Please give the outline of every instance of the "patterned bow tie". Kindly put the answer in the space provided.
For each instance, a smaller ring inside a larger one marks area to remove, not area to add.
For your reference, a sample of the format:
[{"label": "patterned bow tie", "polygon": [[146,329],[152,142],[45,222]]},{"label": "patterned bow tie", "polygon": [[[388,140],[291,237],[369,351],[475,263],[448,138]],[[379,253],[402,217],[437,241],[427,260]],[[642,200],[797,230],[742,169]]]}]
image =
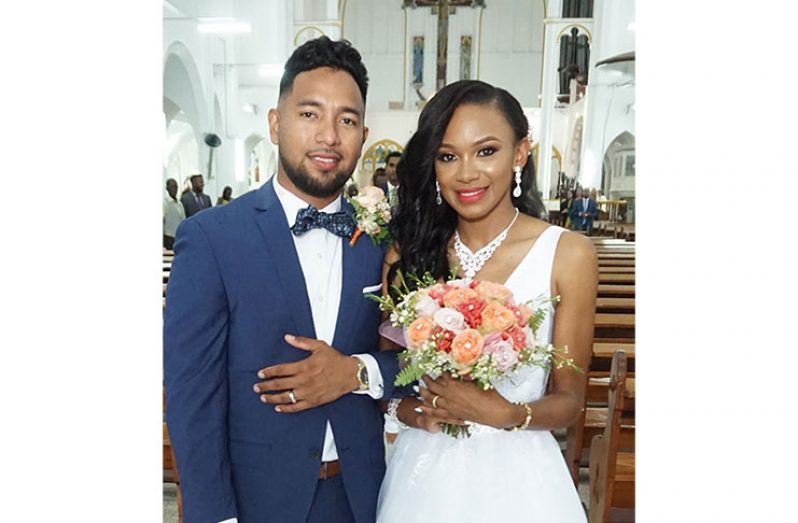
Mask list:
[{"label": "patterned bow tie", "polygon": [[307,208],[300,209],[297,213],[295,224],[291,228],[293,234],[299,237],[314,228],[323,228],[340,237],[349,238],[353,235],[355,228],[355,223],[352,216],[343,211],[335,213],[329,213],[321,212],[309,205]]}]

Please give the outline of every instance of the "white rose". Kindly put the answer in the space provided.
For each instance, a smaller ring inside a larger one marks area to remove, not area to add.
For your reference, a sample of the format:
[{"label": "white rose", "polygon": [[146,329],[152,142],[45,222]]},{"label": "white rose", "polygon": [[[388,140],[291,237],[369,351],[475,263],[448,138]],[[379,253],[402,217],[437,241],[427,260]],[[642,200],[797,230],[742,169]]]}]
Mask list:
[{"label": "white rose", "polygon": [[378,234],[380,229],[379,226],[372,217],[367,217],[361,221],[358,225],[365,233],[369,235],[373,235]]},{"label": "white rose", "polygon": [[373,186],[367,186],[362,188],[359,194],[355,198],[359,204],[365,208],[371,213],[375,213],[379,202],[384,198],[384,194],[380,188]]},{"label": "white rose", "polygon": [[451,308],[445,307],[435,313],[433,319],[434,324],[458,334],[466,329],[464,317],[461,313]]},{"label": "white rose", "polygon": [[415,305],[415,309],[419,315],[424,316],[432,316],[441,309],[441,308],[436,301],[428,296],[423,296],[418,299]]}]

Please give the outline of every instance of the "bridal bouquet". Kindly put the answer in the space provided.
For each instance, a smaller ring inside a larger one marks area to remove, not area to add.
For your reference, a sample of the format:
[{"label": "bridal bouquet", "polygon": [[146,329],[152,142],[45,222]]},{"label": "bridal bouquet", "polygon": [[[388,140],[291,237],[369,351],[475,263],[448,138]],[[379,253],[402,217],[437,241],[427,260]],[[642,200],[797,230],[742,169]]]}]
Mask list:
[{"label": "bridal bouquet", "polygon": [[[422,280],[409,275],[417,284],[417,290],[410,291],[401,272],[398,285],[392,286],[398,298],[395,302],[390,296],[374,297],[380,304],[381,310],[390,312],[390,324],[403,338],[387,335],[407,348],[398,355],[406,363],[394,382],[398,386],[408,385],[427,374],[435,378],[446,372],[459,379],[473,381],[485,390],[493,388],[493,382],[509,375],[524,365],[536,365],[544,368],[568,366],[576,368],[572,359],[567,357],[568,348],[557,349],[551,344],[543,345],[538,342],[537,330],[558,298],[539,298],[523,303],[516,303],[510,290],[502,285],[487,281],[452,279],[444,283],[437,283],[427,273]],[[470,435],[463,428],[445,425],[443,430],[451,436]]]},{"label": "bridal bouquet", "polygon": [[379,187],[367,186],[359,190],[358,194],[354,196],[349,200],[354,209],[357,227],[349,245],[353,246],[360,235],[364,232],[371,237],[372,241],[375,245],[389,240],[389,233],[387,225],[391,218],[390,206],[384,193]]}]

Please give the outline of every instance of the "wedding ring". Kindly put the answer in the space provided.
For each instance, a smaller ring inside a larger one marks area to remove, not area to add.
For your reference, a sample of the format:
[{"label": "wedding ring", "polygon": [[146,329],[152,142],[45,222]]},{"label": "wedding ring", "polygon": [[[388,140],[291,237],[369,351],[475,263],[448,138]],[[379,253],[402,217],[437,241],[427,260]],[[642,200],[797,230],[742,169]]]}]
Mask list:
[{"label": "wedding ring", "polygon": [[438,408],[437,405],[437,401],[440,397],[441,396],[437,395],[433,398],[432,403],[433,408]]},{"label": "wedding ring", "polygon": [[295,394],[293,390],[292,390],[287,394],[289,394],[289,398],[292,404],[298,403],[297,402],[297,400]]}]

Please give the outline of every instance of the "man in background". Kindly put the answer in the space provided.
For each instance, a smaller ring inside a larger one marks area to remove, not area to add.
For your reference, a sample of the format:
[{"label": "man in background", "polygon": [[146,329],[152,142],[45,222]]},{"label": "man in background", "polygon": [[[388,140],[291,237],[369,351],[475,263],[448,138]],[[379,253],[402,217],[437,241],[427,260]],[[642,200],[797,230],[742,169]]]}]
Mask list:
[{"label": "man in background", "polygon": [[163,207],[163,247],[168,250],[172,250],[174,243],[176,231],[179,224],[186,216],[183,204],[177,198],[178,185],[175,179],[169,178],[166,182],[166,189],[168,196],[164,198]]},{"label": "man in background", "polygon": [[398,202],[398,193],[399,181],[397,171],[397,167],[401,157],[401,153],[395,151],[389,153],[386,158],[385,172],[387,177],[387,194],[389,203],[393,208]]},{"label": "man in background", "polygon": [[380,167],[376,169],[372,178],[372,185],[381,189],[386,195],[388,194],[387,179],[385,168]]},{"label": "man in background", "polygon": [[210,197],[203,193],[204,187],[204,181],[201,174],[196,174],[190,177],[192,187],[191,191],[184,193],[181,199],[185,212],[187,218],[204,209],[210,208],[212,206]]},{"label": "man in background", "polygon": [[588,236],[592,234],[593,225],[593,221],[597,215],[596,202],[588,197],[587,194],[583,194],[583,189],[578,186],[573,206],[573,221],[575,230],[586,231]]}]

